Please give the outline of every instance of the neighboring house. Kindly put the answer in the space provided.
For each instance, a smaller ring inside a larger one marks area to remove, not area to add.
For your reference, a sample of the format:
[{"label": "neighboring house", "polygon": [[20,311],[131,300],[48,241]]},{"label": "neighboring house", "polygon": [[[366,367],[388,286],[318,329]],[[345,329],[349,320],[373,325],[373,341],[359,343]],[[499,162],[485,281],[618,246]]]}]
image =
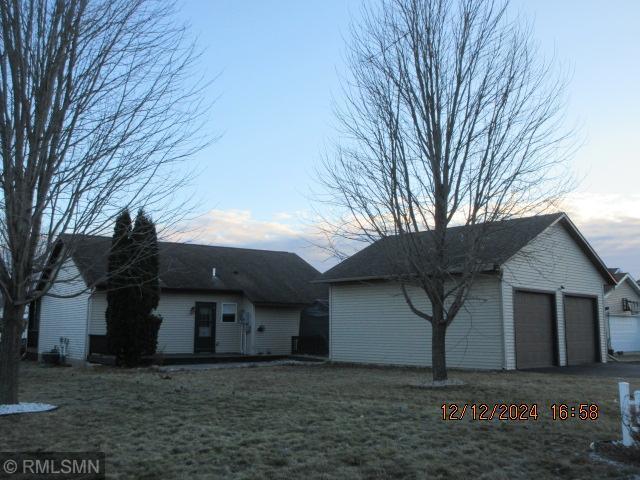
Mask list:
[{"label": "neighboring house", "polygon": [[[604,285],[613,285],[615,281],[599,257],[565,214],[560,213],[492,223],[483,264],[488,265],[472,288],[465,304],[446,332],[447,366],[483,369],[516,369],[606,361],[607,347],[604,313]],[[429,323],[411,312],[393,275],[389,260],[396,238],[392,237],[374,243],[323,274],[318,281],[330,284],[330,357],[332,361],[426,366],[431,365],[431,328]],[[463,256],[463,239],[466,227],[453,227],[446,232],[450,252]],[[423,291],[415,288],[408,291],[420,308],[427,309],[428,302]],[[455,262],[452,258],[451,274],[455,274]],[[430,231],[418,235],[431,235]]]},{"label": "neighboring house", "polygon": [[[163,318],[158,337],[158,353],[170,354],[221,353],[280,355],[291,353],[292,336],[298,336],[301,309],[319,299],[327,299],[327,289],[310,283],[320,273],[296,254],[285,252],[165,242],[159,242],[161,296],[157,312]],[[38,302],[30,329],[39,353],[48,351],[60,342],[60,337],[69,338],[68,359],[85,360],[90,353],[107,353],[105,310],[107,305],[105,286],[107,262],[111,241],[108,237],[82,236],[74,240],[74,249],[61,271],[52,289]]]},{"label": "neighboring house", "polygon": [[640,286],[629,274],[621,271],[617,267],[610,270],[616,281],[616,285],[606,290],[605,297],[606,312],[608,317],[610,348],[616,352],[640,352]]}]

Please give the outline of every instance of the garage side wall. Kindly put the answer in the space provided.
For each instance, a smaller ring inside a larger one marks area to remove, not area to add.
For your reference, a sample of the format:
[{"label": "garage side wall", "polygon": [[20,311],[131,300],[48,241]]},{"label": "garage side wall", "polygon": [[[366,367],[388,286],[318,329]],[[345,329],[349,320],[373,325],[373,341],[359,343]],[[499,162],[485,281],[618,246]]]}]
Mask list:
[{"label": "garage side wall", "polygon": [[[343,362],[427,366],[431,366],[431,328],[428,322],[412,313],[406,303],[398,284],[387,282],[333,284],[330,290],[330,356],[332,361]],[[448,366],[484,369],[501,369],[503,364],[502,333],[500,303],[500,283],[496,276],[478,278],[465,305],[448,329],[446,338]],[[418,308],[430,311],[425,293],[415,289],[410,293]]]},{"label": "garage side wall", "polygon": [[[191,310],[197,302],[216,302],[216,338],[215,343],[216,353],[239,353],[241,348],[241,342],[239,316],[242,308],[242,296],[231,294],[199,294],[162,292],[157,311],[163,318],[158,335],[158,353],[178,354],[194,352],[194,339],[195,317]],[[90,311],[90,335],[106,335],[106,326],[105,313],[107,305],[105,292],[97,292],[92,295]],[[237,303],[237,317],[235,323],[222,323],[222,303]]]},{"label": "garage side wall", "polygon": [[260,354],[285,355],[291,354],[291,337],[299,335],[299,326],[301,309],[297,308],[256,307],[255,312],[256,329],[255,336],[255,353]]},{"label": "garage side wall", "polygon": [[514,314],[513,296],[516,289],[544,291],[554,295],[557,320],[557,334],[558,356],[560,365],[566,365],[567,360],[565,338],[565,329],[563,295],[593,295],[597,300],[597,310],[600,342],[601,358],[606,362],[606,327],[603,317],[604,304],[603,285],[605,281],[591,261],[580,248],[562,225],[557,223],[546,230],[515,256],[503,265],[503,278],[502,287],[505,351],[505,368],[516,369]]},{"label": "garage side wall", "polygon": [[[77,268],[72,261],[68,260],[61,269],[56,282],[47,294],[42,297],[40,305],[40,318],[38,348],[38,353],[47,352],[60,343],[60,337],[65,337],[69,339],[67,358],[80,361],[85,359],[88,352],[87,339],[87,311],[89,294]],[[67,298],[58,298],[53,295],[74,296]]]}]

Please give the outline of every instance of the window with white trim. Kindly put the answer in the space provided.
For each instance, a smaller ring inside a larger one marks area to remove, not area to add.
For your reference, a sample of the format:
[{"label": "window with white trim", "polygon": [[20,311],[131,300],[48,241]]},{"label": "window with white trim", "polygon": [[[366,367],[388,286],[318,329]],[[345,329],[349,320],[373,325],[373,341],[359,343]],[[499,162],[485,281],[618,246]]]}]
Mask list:
[{"label": "window with white trim", "polygon": [[237,315],[237,304],[233,303],[222,303],[222,323],[235,323]]}]

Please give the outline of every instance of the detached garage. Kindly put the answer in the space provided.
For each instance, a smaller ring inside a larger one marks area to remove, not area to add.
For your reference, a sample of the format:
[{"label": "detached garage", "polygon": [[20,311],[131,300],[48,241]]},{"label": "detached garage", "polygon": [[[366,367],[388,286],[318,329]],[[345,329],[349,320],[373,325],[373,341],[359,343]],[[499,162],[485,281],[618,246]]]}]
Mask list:
[{"label": "detached garage", "polygon": [[[476,279],[464,305],[447,331],[447,365],[451,367],[482,369],[520,369],[583,364],[606,360],[607,330],[604,314],[604,286],[614,286],[615,280],[602,261],[566,215],[560,213],[504,221],[491,226],[485,261],[487,267]],[[412,312],[406,302],[389,257],[396,237],[389,237],[367,247],[323,274],[318,281],[330,284],[330,357],[332,361],[364,363],[426,366],[431,365],[431,325]],[[460,253],[459,239],[465,238],[465,227],[453,227],[446,233],[450,251]],[[409,286],[408,295],[420,308],[430,310],[424,291]],[[432,232],[423,232],[417,235],[429,236]]]}]

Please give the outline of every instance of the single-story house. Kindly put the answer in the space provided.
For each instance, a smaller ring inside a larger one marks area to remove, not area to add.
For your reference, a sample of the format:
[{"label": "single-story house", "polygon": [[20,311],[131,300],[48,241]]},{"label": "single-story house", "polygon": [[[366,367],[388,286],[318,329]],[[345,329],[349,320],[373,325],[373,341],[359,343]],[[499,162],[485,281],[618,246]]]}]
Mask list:
[{"label": "single-story house", "polygon": [[[327,287],[309,283],[320,273],[296,254],[287,252],[166,242],[159,242],[160,285],[161,291],[157,312],[163,319],[159,330],[157,352],[161,354],[214,354],[222,353],[280,355],[291,353],[292,336],[298,336],[300,315],[303,308],[327,297]],[[106,353],[106,290],[107,260],[111,243],[110,237],[94,236],[74,237],[74,247],[50,291],[37,302],[30,323],[31,346],[35,343],[39,354],[51,350],[64,337],[69,339],[67,359],[84,360],[92,353]],[[65,243],[64,235],[59,241]]]},{"label": "single-story house", "polygon": [[606,312],[608,319],[610,348],[616,352],[640,352],[640,287],[629,273],[623,272],[616,268],[609,269],[617,283],[606,290],[605,297]]},{"label": "single-story house", "polygon": [[[607,334],[604,316],[604,285],[614,285],[615,281],[605,265],[566,214],[558,213],[503,221],[489,225],[482,272],[476,280],[463,307],[448,329],[446,339],[447,364],[451,367],[482,369],[517,369],[607,361]],[[370,245],[326,272],[317,281],[329,284],[330,360],[341,362],[427,366],[431,365],[431,325],[411,312],[404,298],[390,259],[396,237],[388,237]],[[466,227],[453,227],[447,231],[448,251],[462,257]],[[409,286],[409,294],[416,305],[428,311],[428,301],[424,292]],[[455,276],[455,257],[450,259],[451,273]],[[423,232],[417,235],[428,236],[433,232]]]}]

